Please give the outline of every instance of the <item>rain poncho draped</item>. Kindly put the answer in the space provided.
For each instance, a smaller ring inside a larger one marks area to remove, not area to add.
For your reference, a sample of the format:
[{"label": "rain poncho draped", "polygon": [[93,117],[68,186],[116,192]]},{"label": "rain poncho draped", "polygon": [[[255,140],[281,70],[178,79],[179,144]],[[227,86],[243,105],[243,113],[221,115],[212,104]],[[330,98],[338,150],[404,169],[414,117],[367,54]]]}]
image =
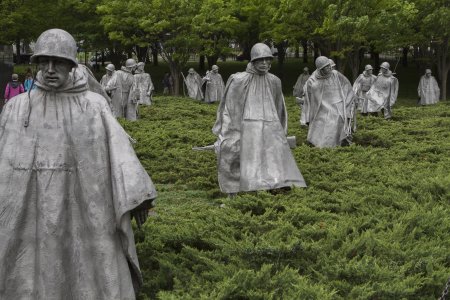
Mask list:
[{"label": "rain poncho draped", "polygon": [[368,104],[367,109],[368,112],[377,112],[384,108],[385,109],[390,112],[391,107],[394,105],[397,99],[398,91],[398,80],[393,76],[391,71],[387,72],[389,73],[384,74],[382,73],[377,76],[377,78],[370,89],[367,93]]},{"label": "rain poncho draped", "polygon": [[204,99],[203,98],[203,94],[201,89],[202,83],[202,79],[201,77],[198,73],[194,72],[196,73],[189,73],[186,77],[185,82],[188,92],[188,96],[193,99],[200,100]]},{"label": "rain poncho draped", "polygon": [[75,72],[63,86],[55,91],[44,84],[40,72],[37,76],[36,89],[29,94],[22,94],[5,106],[0,119],[0,299],[38,299],[53,300],[68,299],[113,300],[135,299],[134,287],[140,286],[141,278],[130,220],[130,211],[146,200],[155,198],[156,194],[152,181],[139,162],[129,141],[129,137],[113,116],[104,97],[87,90],[87,78],[75,76],[80,72]]},{"label": "rain poncho draped", "polygon": [[306,74],[302,73],[303,74],[300,74],[293,88],[293,96],[298,97],[303,97],[303,89],[304,85],[309,78],[310,76],[310,74]]},{"label": "rain poncho draped", "polygon": [[152,101],[152,93],[154,89],[154,86],[152,82],[150,74],[146,73],[142,71],[136,70],[134,76],[134,82],[132,88],[131,97],[134,98],[134,102],[138,101],[139,104],[147,105],[151,105]]},{"label": "rain poncho draped", "polygon": [[423,75],[420,80],[418,88],[418,94],[420,98],[420,100],[419,104],[423,105],[427,105],[434,104],[438,102],[439,102],[440,92],[440,90],[437,82],[434,76],[426,77],[428,76]]},{"label": "rain poncho draped", "polygon": [[251,63],[249,63],[246,72],[237,73],[229,77],[225,90],[223,99],[218,109],[216,122],[213,128],[213,133],[219,137],[215,145],[218,158],[218,177],[221,190],[226,193],[235,193],[241,191],[265,190],[291,186],[306,187],[305,182],[297,166],[289,147],[286,136],[287,128],[287,116],[284,99],[282,92],[280,79],[270,73],[258,74]]},{"label": "rain poncho draped", "polygon": [[330,74],[323,76],[317,71],[313,73],[304,86],[305,100],[301,115],[301,124],[309,124],[307,140],[315,146],[320,148],[327,147],[333,147],[341,145],[347,139],[351,136],[351,123],[353,103],[355,97],[349,80],[343,75],[334,69]]},{"label": "rain poncho draped", "polygon": [[136,109],[137,103],[131,103],[130,98],[130,92],[132,85],[134,81],[134,77],[132,73],[126,68],[122,66],[122,69],[114,72],[114,74],[107,84],[106,91],[111,92],[112,109],[116,117],[127,117],[127,114],[136,114]]},{"label": "rain poncho draped", "polygon": [[367,96],[367,92],[368,92],[375,81],[377,77],[375,75],[369,74],[365,71],[361,74],[360,74],[356,80],[353,85],[353,90],[355,94],[358,98],[358,104],[359,102],[358,108],[360,109],[362,113],[367,113],[368,101]]},{"label": "rain poncho draped", "polygon": [[221,75],[217,73],[209,72],[206,77],[202,80],[206,80],[205,97],[204,101],[208,103],[219,101],[221,101],[223,96],[224,87],[224,83]]}]

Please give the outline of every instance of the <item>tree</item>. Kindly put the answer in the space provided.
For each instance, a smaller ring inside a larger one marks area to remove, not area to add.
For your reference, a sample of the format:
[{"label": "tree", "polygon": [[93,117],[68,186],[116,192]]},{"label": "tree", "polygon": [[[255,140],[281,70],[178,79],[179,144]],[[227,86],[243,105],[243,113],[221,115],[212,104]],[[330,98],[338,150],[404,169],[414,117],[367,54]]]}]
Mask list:
[{"label": "tree", "polygon": [[445,100],[447,96],[447,83],[448,73],[450,69],[450,53],[449,49],[450,43],[450,5],[449,1],[442,0],[438,1],[433,1],[417,0],[416,3],[419,6],[421,14],[421,31],[427,38],[429,42],[429,45],[433,51],[432,56],[433,60],[437,67],[439,77],[441,85],[441,99]]}]

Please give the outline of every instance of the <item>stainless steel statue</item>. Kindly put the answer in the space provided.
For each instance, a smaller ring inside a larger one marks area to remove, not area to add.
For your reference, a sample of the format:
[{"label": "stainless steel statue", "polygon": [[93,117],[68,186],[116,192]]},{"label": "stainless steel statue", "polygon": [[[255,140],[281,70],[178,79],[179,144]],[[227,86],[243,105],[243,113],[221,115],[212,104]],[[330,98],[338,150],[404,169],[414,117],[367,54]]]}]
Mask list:
[{"label": "stainless steel statue", "polygon": [[187,88],[189,97],[193,99],[200,100],[204,99],[203,98],[203,93],[201,88],[202,86],[202,77],[192,68],[188,69],[188,74],[185,79],[185,83]]},{"label": "stainless steel statue", "polygon": [[367,93],[370,89],[375,81],[377,77],[373,73],[373,69],[371,65],[366,65],[363,73],[358,76],[353,85],[353,90],[355,94],[358,98],[358,108],[363,115],[367,115],[368,111],[368,104]]},{"label": "stainless steel statue", "polygon": [[109,81],[106,88],[107,92],[111,93],[112,103],[114,112],[116,117],[135,118],[137,107],[137,103],[133,103],[130,98],[130,93],[133,82],[134,84],[134,79],[133,72],[136,67],[136,63],[134,59],[127,59],[124,66],[122,66],[121,70],[115,71],[112,77]]},{"label": "stainless steel statue", "polygon": [[137,99],[139,104],[148,105],[152,105],[152,94],[154,90],[154,86],[150,74],[146,73],[144,69],[146,63],[140,62],[137,64],[137,68],[134,74],[134,83],[132,87],[131,97],[135,100]]},{"label": "stainless steel statue", "polygon": [[367,93],[368,104],[367,109],[368,112],[378,112],[384,109],[384,115],[385,119],[391,119],[392,115],[392,108],[395,103],[397,99],[398,91],[399,86],[397,78],[395,78],[390,70],[389,71],[390,66],[388,62],[383,62],[380,67],[380,73],[370,89]]},{"label": "stainless steel statue", "polygon": [[298,97],[303,97],[303,89],[304,85],[311,75],[310,76],[308,67],[304,67],[303,72],[304,73],[300,74],[294,86],[293,95],[293,96]]},{"label": "stainless steel statue", "polygon": [[109,81],[112,77],[115,72],[115,67],[113,64],[109,64],[105,67],[106,73],[106,74],[101,77],[100,83],[105,90],[106,90],[107,85]]},{"label": "stainless steel statue", "polygon": [[324,56],[320,56],[315,61],[316,69],[306,83],[304,88],[305,100],[301,116],[301,124],[309,126],[307,141],[317,147],[334,147],[347,144],[351,141],[352,130],[351,125],[354,112],[354,104],[355,96],[353,92],[352,87],[348,79],[336,70],[332,70],[330,60]]},{"label": "stainless steel statue", "polygon": [[440,94],[440,90],[437,82],[435,78],[431,75],[432,73],[430,69],[426,69],[425,75],[421,77],[418,88],[419,104],[424,105],[436,104],[439,100]]},{"label": "stainless steel statue", "polygon": [[306,82],[309,78],[310,76],[308,67],[304,67],[303,72],[304,73],[300,74],[293,88],[293,94],[296,98],[297,103],[301,108],[304,101],[304,89],[303,89]]},{"label": "stainless steel statue", "polygon": [[258,43],[251,50],[251,60],[245,72],[236,73],[230,76],[226,85],[223,99],[218,109],[216,122],[213,128],[213,132],[218,138],[215,146],[218,158],[218,176],[220,187],[223,192],[231,194],[243,191],[268,190],[292,186],[305,187],[306,185],[290,150],[286,136],[287,128],[287,114],[280,79],[268,72],[273,58],[270,48],[266,44]]},{"label": "stainless steel statue", "polygon": [[0,299],[85,299],[110,300],[135,299],[135,290],[142,282],[130,220],[133,215],[140,226],[147,217],[146,207],[157,195],[150,178],[137,158],[126,133],[113,116],[105,99],[100,95],[87,90],[87,78],[71,71],[76,66],[77,46],[72,36],[63,30],[51,29],[41,34],[36,43],[35,52],[31,60],[39,66],[36,87],[30,94],[22,94],[5,106],[0,119]]},{"label": "stainless steel statue", "polygon": [[206,76],[202,79],[206,84],[204,101],[207,103],[210,103],[223,100],[222,99],[224,90],[224,82],[221,75],[218,72],[219,68],[217,65],[213,65],[211,71],[207,72]]}]

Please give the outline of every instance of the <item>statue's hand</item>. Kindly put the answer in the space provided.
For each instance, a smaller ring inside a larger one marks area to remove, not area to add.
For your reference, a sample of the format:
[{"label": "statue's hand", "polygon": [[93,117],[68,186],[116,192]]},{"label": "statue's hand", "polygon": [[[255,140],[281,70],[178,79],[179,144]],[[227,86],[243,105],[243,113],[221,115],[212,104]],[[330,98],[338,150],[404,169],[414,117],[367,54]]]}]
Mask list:
[{"label": "statue's hand", "polygon": [[131,215],[136,221],[138,228],[140,229],[142,225],[146,222],[147,219],[149,214],[149,210],[154,207],[154,199],[150,199],[145,201],[131,211]]}]

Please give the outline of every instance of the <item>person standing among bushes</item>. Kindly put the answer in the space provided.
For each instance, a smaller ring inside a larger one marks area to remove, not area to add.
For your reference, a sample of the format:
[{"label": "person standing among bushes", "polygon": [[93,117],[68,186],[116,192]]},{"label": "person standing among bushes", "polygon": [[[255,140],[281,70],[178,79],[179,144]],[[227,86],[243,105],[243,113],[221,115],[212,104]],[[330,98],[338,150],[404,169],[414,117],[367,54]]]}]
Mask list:
[{"label": "person standing among bushes", "polygon": [[437,82],[435,78],[431,75],[432,73],[430,69],[426,69],[425,75],[421,77],[418,88],[419,104],[424,105],[436,104],[439,100],[440,94],[440,90]]},{"label": "person standing among bushes", "polygon": [[377,77],[373,73],[373,69],[371,65],[365,65],[365,71],[361,74],[360,74],[356,80],[353,85],[353,90],[355,94],[358,98],[358,107],[361,112],[363,116],[368,114],[367,108],[368,104],[367,93],[375,81]]},{"label": "person standing among bushes", "polygon": [[148,210],[156,196],[153,183],[136,156],[128,136],[112,114],[104,97],[88,90],[87,78],[83,71],[77,72],[77,45],[74,39],[68,32],[58,29],[51,29],[42,33],[37,40],[31,61],[38,64],[39,71],[36,77],[36,90],[31,93],[22,94],[6,104],[0,120],[0,299],[85,299],[110,300],[135,299],[136,291],[142,284],[142,276],[139,268],[131,222],[132,215],[140,227],[146,219]]},{"label": "person standing among bushes", "polygon": [[16,74],[12,74],[12,81],[7,84],[6,86],[4,95],[5,103],[9,101],[12,98],[22,93],[25,91],[23,85],[18,80],[18,75]]},{"label": "person standing among bushes", "polygon": [[214,146],[217,154],[218,162],[218,178],[221,191],[225,193],[232,194],[243,191],[270,190],[294,186],[301,187],[306,187],[306,183],[297,166],[289,147],[286,135],[287,131],[287,114],[280,79],[274,75],[268,72],[273,58],[270,48],[262,43],[256,43],[251,50],[251,60],[245,72],[236,73],[230,76],[226,85],[224,95],[217,112],[217,119],[212,131],[218,138]]},{"label": "person standing among bushes", "polygon": [[395,103],[397,99],[398,91],[399,86],[397,78],[394,77],[392,72],[389,70],[390,66],[388,62],[383,62],[380,67],[380,73],[374,83],[370,89],[367,93],[368,105],[366,110],[370,113],[378,113],[379,111],[383,111],[384,117],[387,121],[392,118],[392,108]]},{"label": "person standing among bushes", "polygon": [[301,125],[309,125],[307,141],[319,148],[347,145],[351,142],[352,134],[351,121],[353,117],[355,96],[349,81],[344,75],[337,71],[332,69],[330,60],[324,56],[320,56],[315,60],[316,69],[306,83],[304,88],[305,100],[301,116]]}]

